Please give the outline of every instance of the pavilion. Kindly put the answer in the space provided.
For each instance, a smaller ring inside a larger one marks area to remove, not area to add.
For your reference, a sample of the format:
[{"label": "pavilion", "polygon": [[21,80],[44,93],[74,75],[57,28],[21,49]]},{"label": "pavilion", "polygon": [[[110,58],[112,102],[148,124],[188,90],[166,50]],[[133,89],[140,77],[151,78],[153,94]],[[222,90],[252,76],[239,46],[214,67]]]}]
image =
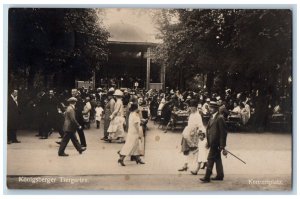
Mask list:
[{"label": "pavilion", "polygon": [[138,88],[153,89],[164,89],[165,85],[165,69],[162,67],[152,62],[151,57],[151,51],[158,45],[159,41],[152,35],[145,33],[141,27],[140,27],[125,23],[122,20],[122,22],[109,25],[108,30],[111,36],[108,43],[109,53],[107,61],[107,64],[100,69],[99,74],[96,74],[97,84],[107,86],[115,84],[116,87],[134,88],[136,85]]}]

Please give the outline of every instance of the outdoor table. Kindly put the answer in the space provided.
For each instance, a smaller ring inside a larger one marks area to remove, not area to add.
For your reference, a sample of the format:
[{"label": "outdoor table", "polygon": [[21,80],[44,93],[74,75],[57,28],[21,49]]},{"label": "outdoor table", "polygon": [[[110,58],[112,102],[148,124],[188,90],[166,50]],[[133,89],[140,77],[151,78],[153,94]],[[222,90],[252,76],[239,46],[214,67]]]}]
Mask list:
[{"label": "outdoor table", "polygon": [[167,124],[166,128],[164,132],[165,132],[165,134],[170,126],[172,131],[178,126],[182,128],[182,129],[187,125],[189,116],[190,115],[189,111],[185,110],[180,110],[178,111],[172,111],[171,116],[171,118],[168,124]]}]

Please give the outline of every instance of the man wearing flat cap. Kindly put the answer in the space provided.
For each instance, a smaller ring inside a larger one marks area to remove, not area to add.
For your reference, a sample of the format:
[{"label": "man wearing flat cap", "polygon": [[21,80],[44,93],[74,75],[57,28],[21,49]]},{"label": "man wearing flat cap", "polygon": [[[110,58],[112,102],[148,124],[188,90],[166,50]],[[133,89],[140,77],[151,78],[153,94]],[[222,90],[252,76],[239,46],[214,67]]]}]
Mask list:
[{"label": "man wearing flat cap", "polygon": [[69,155],[65,153],[65,149],[67,145],[70,140],[70,138],[72,142],[77,151],[81,154],[85,149],[86,148],[83,149],[79,143],[75,135],[77,129],[81,129],[83,127],[81,126],[80,126],[75,117],[75,105],[77,101],[78,100],[74,97],[72,97],[67,100],[69,102],[69,106],[67,108],[65,112],[64,119],[64,123],[63,127],[64,135],[61,142],[58,153],[59,156],[67,156]]},{"label": "man wearing flat cap", "polygon": [[[209,149],[209,153],[207,159],[207,167],[206,172],[204,177],[199,179],[203,182],[206,183],[210,182],[210,180],[215,180],[222,181],[224,177],[223,167],[222,163],[221,154],[222,151],[224,156],[227,153],[225,149],[227,136],[226,125],[225,121],[222,115],[218,112],[219,108],[219,105],[214,101],[210,101],[209,108],[211,115],[210,119],[207,126],[207,148]],[[216,169],[217,173],[216,177],[212,178],[210,178],[214,164],[215,162],[216,164]]]}]

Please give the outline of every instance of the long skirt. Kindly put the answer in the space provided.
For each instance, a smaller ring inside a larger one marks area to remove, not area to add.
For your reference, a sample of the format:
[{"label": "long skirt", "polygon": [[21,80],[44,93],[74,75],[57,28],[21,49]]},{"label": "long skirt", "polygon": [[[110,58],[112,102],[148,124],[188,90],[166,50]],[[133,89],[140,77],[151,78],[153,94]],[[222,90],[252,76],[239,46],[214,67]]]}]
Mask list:
[{"label": "long skirt", "polygon": [[123,138],[125,136],[124,127],[125,120],[124,117],[120,116],[116,116],[113,120],[111,120],[109,127],[107,131],[109,132],[109,137],[112,139]]},{"label": "long skirt", "polygon": [[142,130],[142,128],[140,128],[138,133],[134,132],[128,132],[126,139],[126,141],[122,148],[120,152],[121,155],[129,156],[134,155],[145,155],[145,138],[143,135],[140,140],[139,137],[139,135]]},{"label": "long skirt", "polygon": [[108,136],[110,134],[107,132],[110,125],[110,120],[109,116],[107,117],[105,117],[104,120],[104,136]]}]

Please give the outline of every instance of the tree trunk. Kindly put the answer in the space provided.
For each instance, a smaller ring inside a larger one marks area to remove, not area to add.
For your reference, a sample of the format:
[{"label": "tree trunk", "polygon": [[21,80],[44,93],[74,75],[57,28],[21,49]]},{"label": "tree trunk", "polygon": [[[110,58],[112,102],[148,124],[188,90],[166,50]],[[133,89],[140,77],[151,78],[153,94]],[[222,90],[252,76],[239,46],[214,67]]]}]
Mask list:
[{"label": "tree trunk", "polygon": [[219,94],[222,98],[223,100],[225,96],[225,91],[227,84],[227,72],[225,71],[226,72],[222,72],[221,77],[221,82]]},{"label": "tree trunk", "polygon": [[208,72],[207,75],[206,86],[208,94],[211,95],[213,84],[214,79],[214,75],[213,72]]},{"label": "tree trunk", "polygon": [[29,71],[29,75],[27,80],[28,84],[28,88],[29,90],[33,89],[34,84],[34,80],[36,72],[35,67],[31,65]]}]

